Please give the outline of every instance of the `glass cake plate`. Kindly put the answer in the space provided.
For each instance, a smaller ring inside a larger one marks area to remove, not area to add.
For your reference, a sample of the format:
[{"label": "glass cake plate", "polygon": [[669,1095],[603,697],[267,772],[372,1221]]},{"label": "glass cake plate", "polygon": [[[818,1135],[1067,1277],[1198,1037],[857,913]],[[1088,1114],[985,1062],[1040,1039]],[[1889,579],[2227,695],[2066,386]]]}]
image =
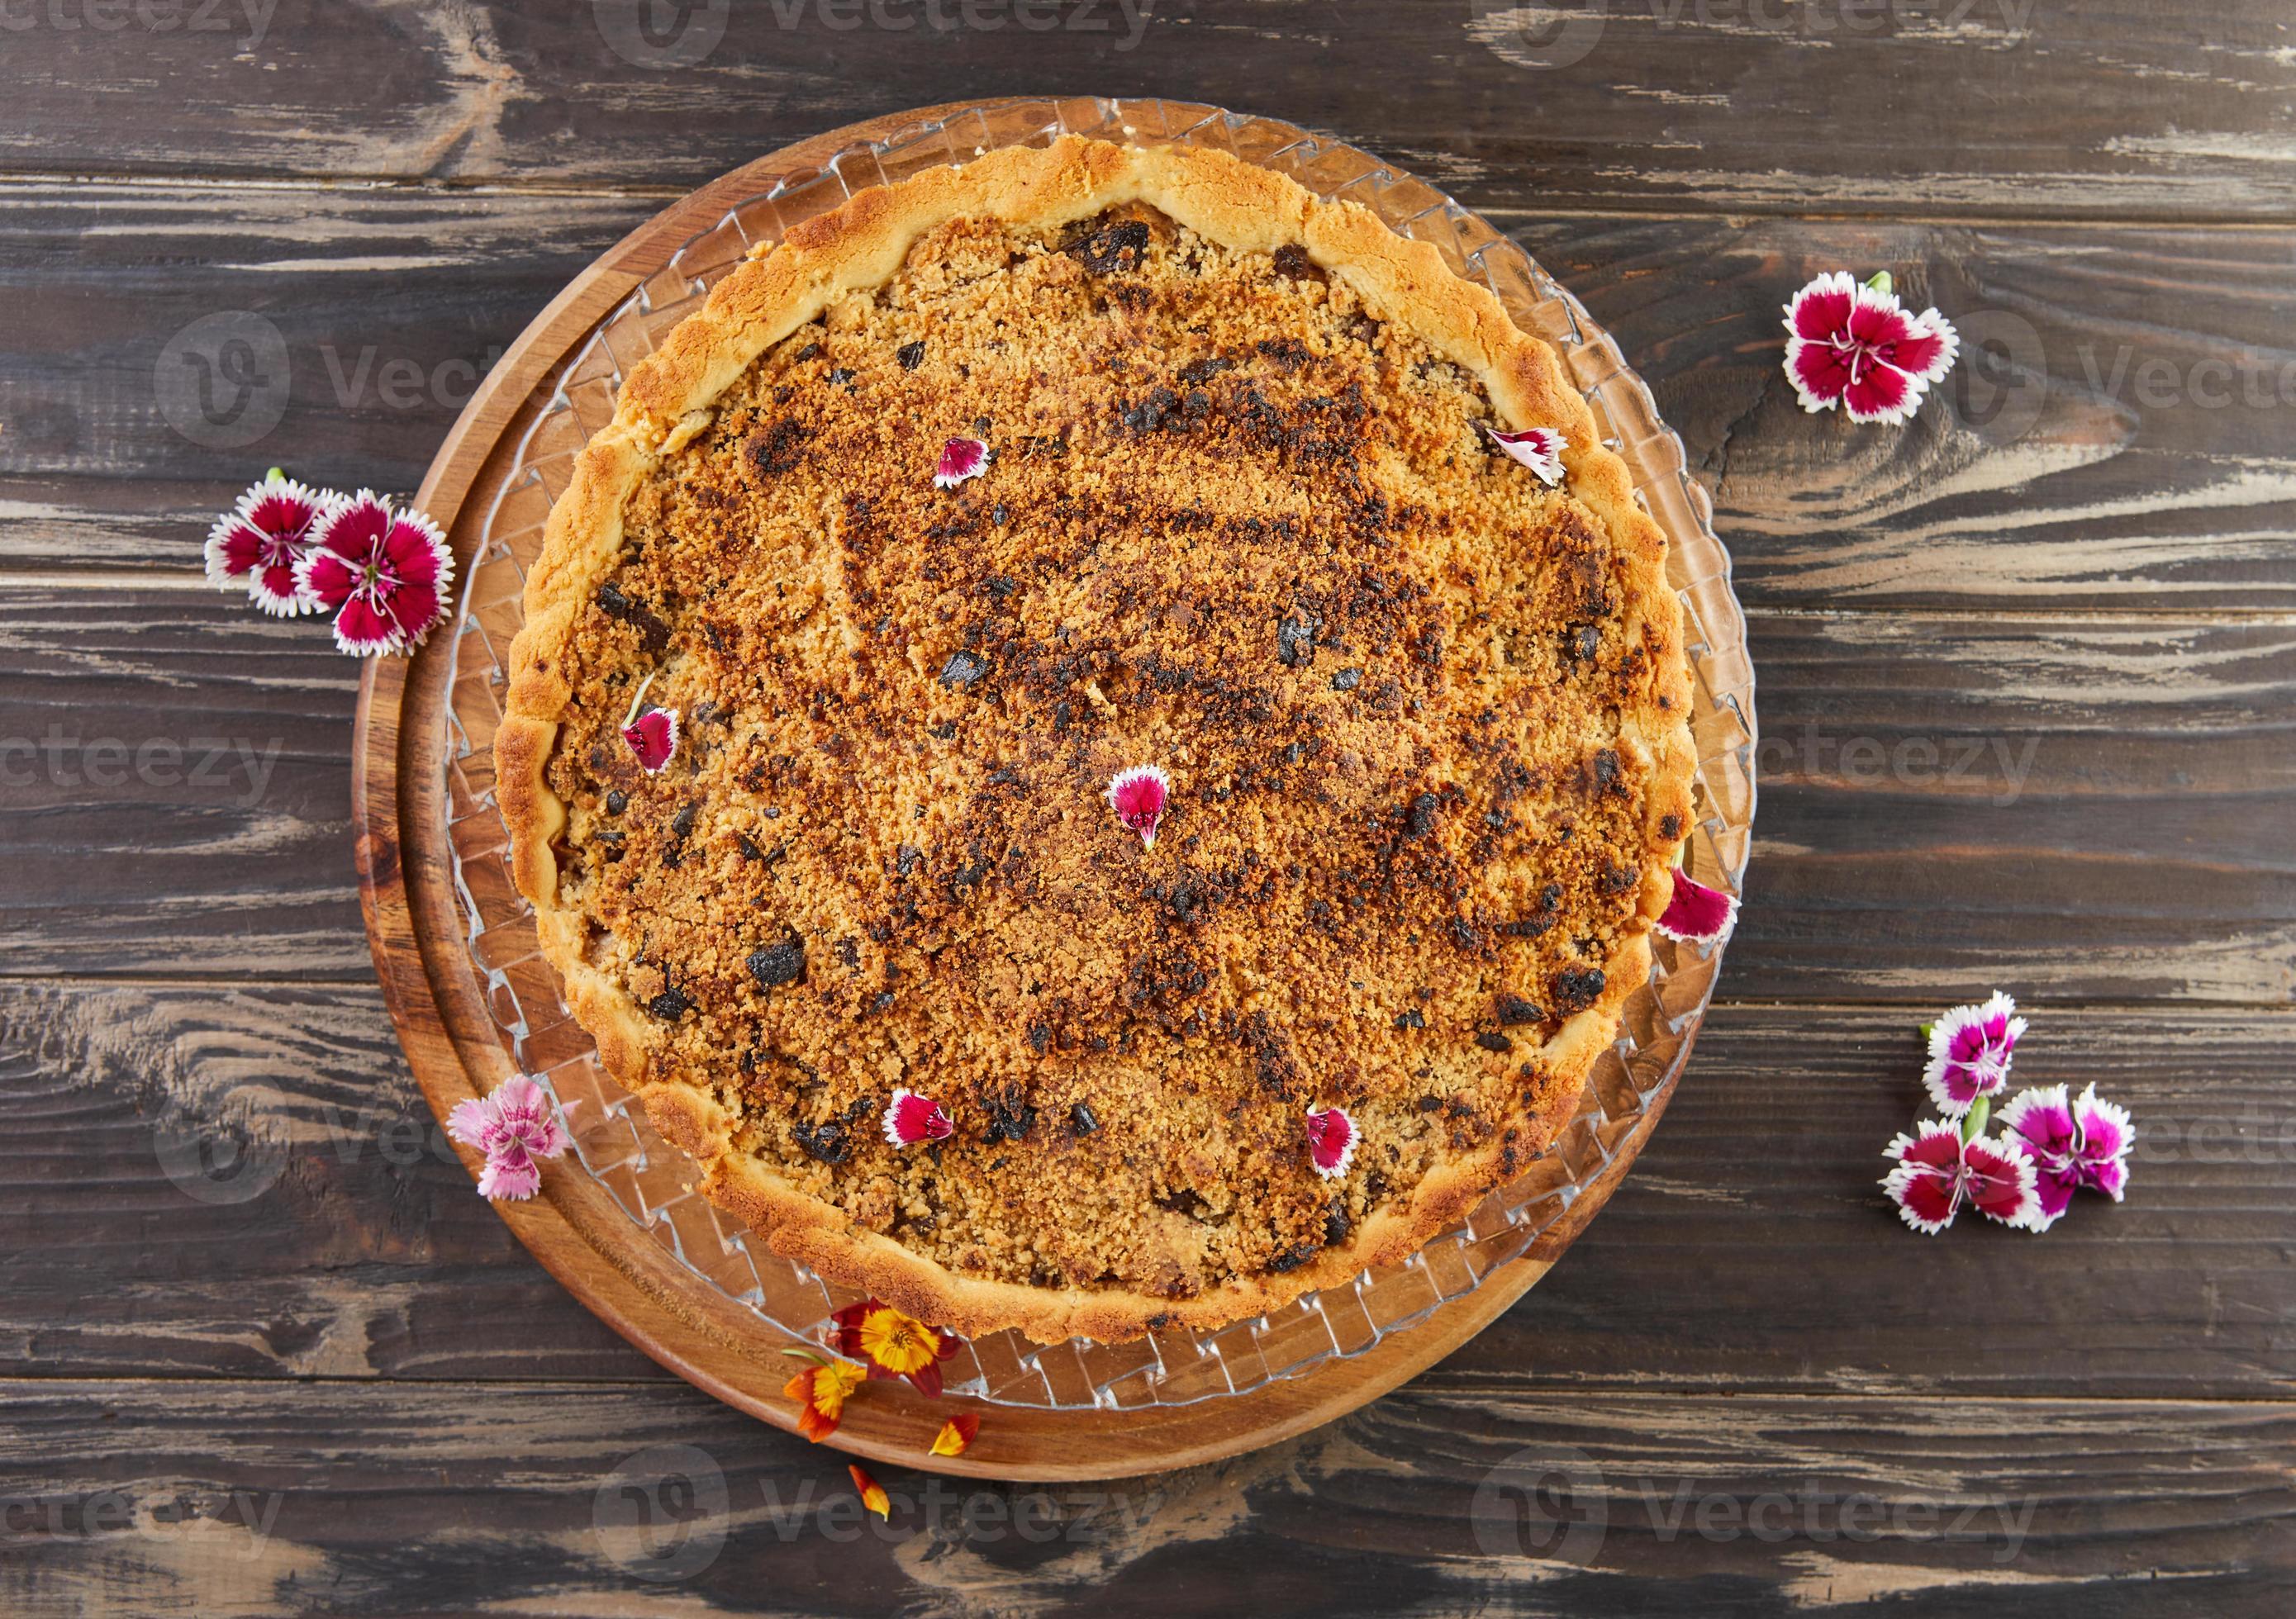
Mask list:
[{"label": "glass cake plate", "polygon": [[[1753,682],[1727,555],[1710,528],[1710,505],[1646,388],[1579,305],[1507,238],[1433,188],[1362,151],[1277,121],[1172,101],[1078,98],[983,103],[852,148],[734,208],[617,307],[562,366],[488,515],[466,577],[451,654],[447,812],[455,888],[472,962],[510,1059],[552,1090],[575,1137],[564,1171],[594,1177],[628,1216],[632,1242],[659,1244],[697,1287],[725,1296],[774,1334],[816,1337],[832,1310],[857,1296],[780,1257],[693,1190],[694,1164],[662,1141],[597,1062],[592,1042],[570,1014],[508,868],[506,829],[493,796],[492,745],[507,683],[503,663],[521,623],[524,568],[540,552],[545,519],[586,438],[611,418],[622,378],[744,257],[862,190],[1011,145],[1044,145],[1064,132],[1138,143],[1181,143],[1217,148],[1293,178],[1324,198],[1359,201],[1403,234],[1435,244],[1456,273],[1488,285],[1521,326],[1554,344],[1671,544],[1669,576],[1685,608],[1700,765],[1688,866],[1703,882],[1739,891],[1755,805]],[[1425,1320],[1530,1247],[1597,1179],[1677,1075],[1712,992],[1721,949],[1657,940],[1651,981],[1628,1002],[1619,1039],[1592,1071],[1575,1116],[1544,1158],[1412,1258],[1215,1332],[1168,1330],[1125,1345],[1076,1339],[1047,1348],[1011,1331],[972,1340],[945,1370],[949,1391],[1002,1404],[1054,1409],[1129,1409],[1234,1396],[1364,1350]]]}]

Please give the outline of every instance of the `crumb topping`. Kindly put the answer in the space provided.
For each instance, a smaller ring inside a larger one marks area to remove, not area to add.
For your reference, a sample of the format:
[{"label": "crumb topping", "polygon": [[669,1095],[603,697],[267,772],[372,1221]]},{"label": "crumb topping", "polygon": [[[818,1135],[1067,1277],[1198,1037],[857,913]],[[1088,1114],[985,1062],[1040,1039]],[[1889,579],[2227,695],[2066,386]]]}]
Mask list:
[{"label": "crumb topping", "polygon": [[[1136,205],[1050,236],[961,219],[922,236],[889,284],[845,299],[761,357],[627,502],[625,552],[555,654],[571,692],[546,780],[569,810],[557,853],[561,902],[586,920],[586,955],[650,1017],[649,1077],[704,1085],[738,1117],[734,1143],[798,1189],[964,1276],[1185,1298],[1232,1280],[1296,1270],[1453,1156],[1504,1142],[1518,1169],[1546,1148],[1535,1119],[1563,1083],[1540,1051],[1568,1016],[1595,1002],[1651,861],[1646,760],[1619,734],[1669,657],[1629,601],[1630,567],[1590,511],[1508,459],[1480,383],[1292,249],[1231,251]],[[651,678],[650,699],[682,718],[676,756],[650,775],[619,733],[634,694]],[[1168,781],[1152,845],[1111,812],[1111,780],[1147,760]],[[1357,1142],[1342,1177],[1318,1175],[1304,1119],[1343,1108]],[[899,1145],[881,1122],[899,1092],[931,1099],[952,1129]],[[937,487],[943,447],[962,437],[987,446],[980,474]]]}]

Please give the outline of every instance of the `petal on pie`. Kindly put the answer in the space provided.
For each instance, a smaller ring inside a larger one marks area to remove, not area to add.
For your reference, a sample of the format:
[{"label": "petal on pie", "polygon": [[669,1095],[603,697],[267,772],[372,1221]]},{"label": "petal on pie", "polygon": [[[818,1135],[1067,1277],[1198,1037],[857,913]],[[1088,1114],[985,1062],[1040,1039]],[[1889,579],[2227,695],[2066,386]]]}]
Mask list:
[{"label": "petal on pie", "polygon": [[1677,867],[1672,871],[1673,891],[1669,905],[1654,926],[1662,936],[1681,941],[1707,942],[1718,937],[1734,925],[1739,904],[1735,895],[1697,883]]},{"label": "petal on pie", "polygon": [[987,446],[982,440],[967,437],[950,437],[939,454],[933,482],[937,488],[952,488],[981,473],[987,466]]},{"label": "petal on pie", "polygon": [[1306,1129],[1311,1164],[1318,1175],[1329,1179],[1340,1178],[1348,1173],[1357,1143],[1358,1132],[1350,1116],[1341,1108],[1312,1111],[1307,1115]]},{"label": "petal on pie", "polygon": [[678,739],[677,717],[675,709],[646,708],[621,729],[623,737],[644,771],[650,775],[659,773],[667,767],[676,751]]},{"label": "petal on pie", "polygon": [[1549,427],[1534,427],[1516,431],[1504,431],[1486,426],[1485,431],[1507,456],[1530,470],[1550,487],[1559,484],[1565,474],[1562,456],[1566,442],[1561,429]]},{"label": "petal on pie", "polygon": [[1142,764],[1118,773],[1111,781],[1105,794],[1120,824],[1141,838],[1145,847],[1153,848],[1160,820],[1168,800],[1169,778],[1160,767]]},{"label": "petal on pie", "polygon": [[945,1139],[953,1133],[954,1124],[937,1102],[906,1088],[896,1088],[882,1118],[887,1141],[898,1147]]}]

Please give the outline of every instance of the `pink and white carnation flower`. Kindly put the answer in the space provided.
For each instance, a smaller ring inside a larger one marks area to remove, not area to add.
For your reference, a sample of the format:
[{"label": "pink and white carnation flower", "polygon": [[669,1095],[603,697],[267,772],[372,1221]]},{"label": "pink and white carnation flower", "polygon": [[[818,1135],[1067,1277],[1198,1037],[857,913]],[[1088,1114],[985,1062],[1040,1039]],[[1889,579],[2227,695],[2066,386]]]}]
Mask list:
[{"label": "pink and white carnation flower", "polygon": [[2026,1018],[2015,1015],[2015,1000],[2005,993],[1996,992],[1984,1004],[1956,1007],[1942,1015],[1930,1029],[1929,1059],[1923,1078],[1931,1097],[1941,1113],[1952,1119],[1964,1115],[1980,1098],[1997,1095],[2005,1086],[2015,1047],[2027,1027]]},{"label": "pink and white carnation flower", "polygon": [[447,615],[447,593],[454,576],[453,559],[440,529],[426,514],[413,509],[395,510],[389,499],[365,489],[330,507],[319,520],[313,545],[297,566],[297,584],[316,606],[335,613],[334,634],[339,650],[357,656],[393,653],[414,648]]},{"label": "pink and white carnation flower", "polygon": [[570,1136],[559,1122],[549,1093],[532,1078],[521,1075],[506,1079],[485,1098],[466,1100],[451,1110],[446,1124],[452,1138],[484,1151],[487,1163],[478,1182],[479,1194],[489,1199],[524,1200],[540,1190],[540,1161],[559,1157],[571,1143]]},{"label": "pink and white carnation flower", "polygon": [[1904,310],[1885,272],[1861,284],[1843,270],[1819,275],[1799,290],[1784,310],[1789,339],[1784,364],[1805,411],[1813,413],[1842,406],[1853,421],[1900,425],[1916,411],[1927,389],[1944,377],[1957,357],[1958,338],[1954,327],[1933,307],[1914,315]]},{"label": "pink and white carnation flower", "polygon": [[[1948,1228],[1965,1204],[1987,1217],[2017,1229],[2039,1230],[2037,1166],[2022,1141],[2012,1136],[1989,1138],[1947,1121],[1921,1121],[1913,1135],[1898,1134],[1884,1152],[1896,1164],[1881,1182],[1909,1228],[1931,1236]],[[1967,1122],[1981,1128],[1984,1116],[1980,1111]]]},{"label": "pink and white carnation flower", "polygon": [[2134,1125],[2127,1109],[2098,1097],[2093,1083],[2075,1100],[2064,1084],[2021,1091],[2005,1105],[2000,1119],[2005,1137],[2021,1141],[2035,1162],[2038,1178],[2038,1209],[2034,1229],[2046,1231],[2065,1212],[2076,1190],[2087,1187],[2120,1202],[2127,1185],[2128,1155],[2134,1141]]},{"label": "pink and white carnation flower", "polygon": [[311,488],[274,467],[262,480],[250,487],[211,527],[203,550],[207,578],[220,589],[243,588],[261,610],[278,617],[299,616],[319,606],[299,582],[299,566],[316,542],[316,528],[338,496]]}]

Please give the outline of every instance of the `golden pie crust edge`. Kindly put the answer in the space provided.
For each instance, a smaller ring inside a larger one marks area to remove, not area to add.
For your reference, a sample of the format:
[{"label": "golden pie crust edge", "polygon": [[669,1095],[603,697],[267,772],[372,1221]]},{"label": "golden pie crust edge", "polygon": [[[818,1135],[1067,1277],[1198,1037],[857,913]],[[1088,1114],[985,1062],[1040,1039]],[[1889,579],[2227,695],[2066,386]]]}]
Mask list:
[{"label": "golden pie crust edge", "polygon": [[1636,925],[1607,961],[1601,999],[1568,1019],[1541,1054],[1565,1082],[1538,1122],[1535,1157],[1575,1113],[1588,1069],[1615,1039],[1624,1002],[1648,977],[1650,929],[1671,895],[1670,865],[1682,840],[1661,834],[1667,816],[1687,827],[1694,764],[1679,603],[1667,582],[1664,532],[1636,505],[1626,464],[1597,441],[1595,420],[1546,343],[1520,331],[1488,290],[1454,275],[1432,245],[1401,238],[1360,204],[1323,201],[1292,180],[1219,152],[1180,146],[1132,147],[1070,136],[1044,148],[1011,148],[868,191],[790,231],[784,241],[737,268],[627,376],[613,421],[591,437],[548,519],[543,552],[525,579],[525,626],[511,647],[509,698],[496,742],[498,803],[509,827],[514,879],[536,910],[541,944],[609,1073],[639,1096],[654,1127],[702,1165],[704,1194],[763,1235],[773,1252],[968,1337],[1013,1327],[1037,1341],[1125,1340],[1168,1327],[1217,1329],[1410,1256],[1525,1162],[1505,1134],[1428,1173],[1403,1204],[1367,1216],[1345,1242],[1289,1271],[1239,1280],[1181,1300],[1135,1291],[1047,1288],[968,1278],[853,1222],[730,1146],[733,1118],[706,1087],[649,1072],[650,1026],[640,1005],[582,958],[583,915],[558,904],[554,841],[567,811],[545,779],[570,689],[554,666],[555,651],[622,552],[624,503],[650,470],[706,428],[714,402],[767,350],[846,295],[890,281],[917,237],[956,217],[988,217],[1022,230],[1046,230],[1138,200],[1232,249],[1268,251],[1298,241],[1319,267],[1345,280],[1381,318],[1402,323],[1477,377],[1508,427],[1560,427],[1570,492],[1602,519],[1629,570],[1647,643],[1664,647],[1643,706],[1622,715],[1619,744],[1647,763],[1646,856]]}]

